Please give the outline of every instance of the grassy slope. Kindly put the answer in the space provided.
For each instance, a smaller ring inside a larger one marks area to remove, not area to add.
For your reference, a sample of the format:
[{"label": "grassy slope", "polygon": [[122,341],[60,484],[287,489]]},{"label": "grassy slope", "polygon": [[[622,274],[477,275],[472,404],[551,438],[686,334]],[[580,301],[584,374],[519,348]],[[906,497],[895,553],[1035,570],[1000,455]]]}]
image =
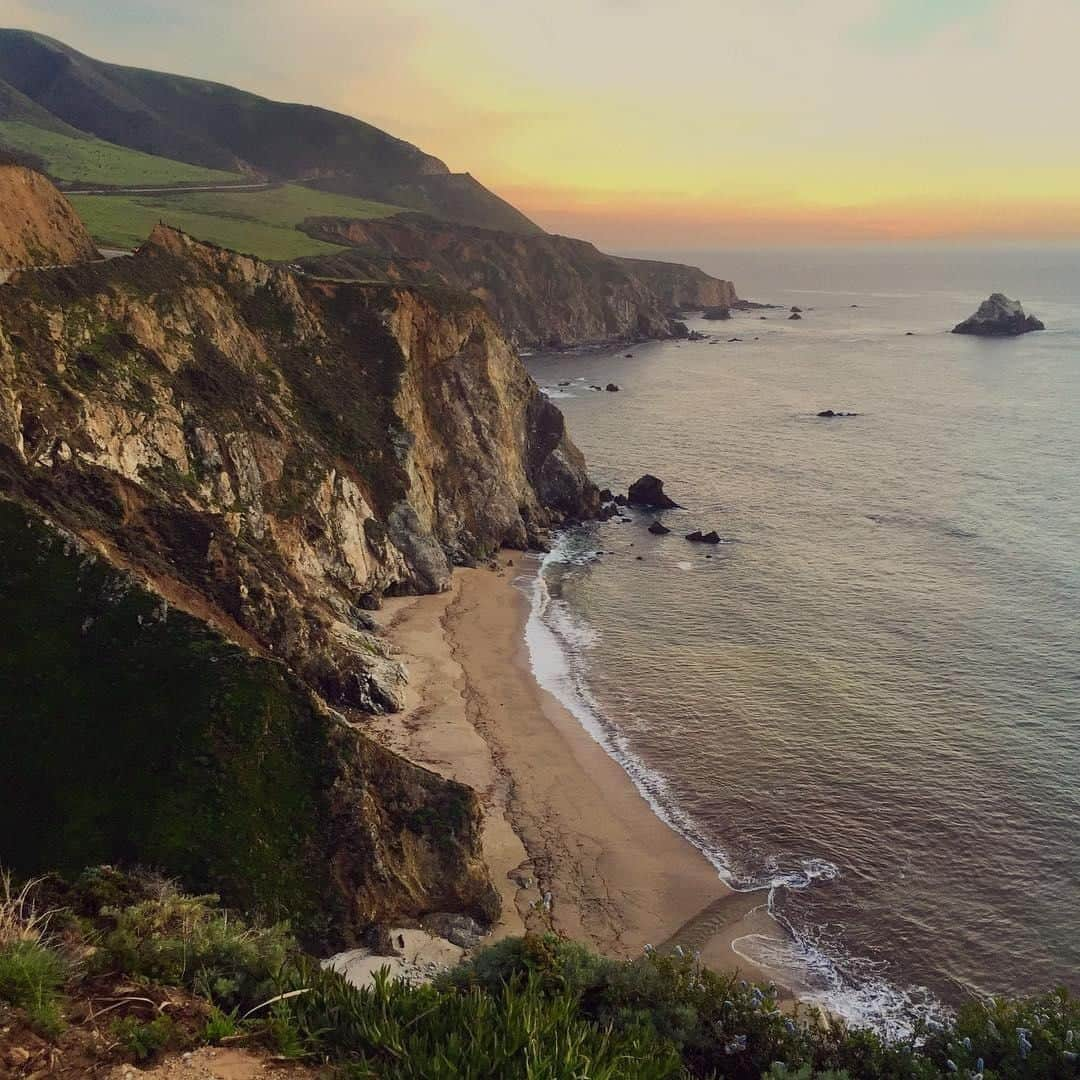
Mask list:
[{"label": "grassy slope", "polygon": [[131,150],[88,136],[77,136],[47,130],[32,124],[15,120],[0,120],[0,143],[34,154],[42,159],[51,176],[59,180],[97,185],[124,186],[147,184],[220,183],[238,182],[244,179],[240,174],[195,166]]},{"label": "grassy slope", "polygon": [[7,625],[21,611],[35,614],[25,633],[7,637],[0,655],[0,760],[20,762],[19,773],[4,780],[6,813],[0,823],[0,855],[6,867],[29,874],[48,868],[74,873],[93,862],[137,861],[164,868],[200,889],[213,888],[242,906],[315,924],[333,913],[323,909],[330,891],[325,858],[317,849],[327,820],[327,787],[332,770],[328,722],[283,666],[249,656],[194,619],[166,607],[103,564],[81,556],[58,535],[15,504],[0,499],[0,614]]},{"label": "grassy slope", "polygon": [[329,215],[363,219],[385,217],[399,212],[399,208],[361,198],[329,194],[293,184],[277,188],[251,192],[193,192],[165,195],[99,196],[72,196],[72,201],[97,242],[107,247],[137,247],[159,221],[166,221],[195,237],[270,260],[286,260],[308,255],[333,253],[342,250],[339,246],[310,238],[295,227],[307,217]]}]

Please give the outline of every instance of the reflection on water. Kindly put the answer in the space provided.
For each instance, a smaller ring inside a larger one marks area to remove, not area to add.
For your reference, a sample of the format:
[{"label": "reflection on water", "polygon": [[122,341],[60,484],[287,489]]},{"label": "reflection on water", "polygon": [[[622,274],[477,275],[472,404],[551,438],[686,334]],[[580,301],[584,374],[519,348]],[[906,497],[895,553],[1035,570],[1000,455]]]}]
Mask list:
[{"label": "reflection on water", "polygon": [[[891,271],[874,266],[874,293],[859,291],[859,274],[832,267],[829,294],[782,294],[784,266],[776,265],[773,298],[809,308],[802,323],[787,323],[781,311],[738,315],[719,342],[659,343],[611,354],[533,358],[529,364],[543,386],[571,381],[560,405],[600,484],[623,489],[642,472],[656,472],[686,509],[661,515],[673,534],[655,538],[644,528],[653,515],[603,525],[574,542],[603,556],[549,562],[547,622],[572,650],[570,679],[589,694],[611,748],[636,763],[638,781],[738,884],[770,890],[775,918],[789,930],[784,961],[812,973],[829,1004],[881,1019],[926,999],[919,986],[952,1003],[968,990],[1017,991],[1066,983],[1080,989],[1080,300],[1080,281],[1020,296],[1051,330],[1011,342],[988,342],[942,333],[975,307],[979,292],[923,290],[909,260]],[[735,542],[706,550],[681,539],[691,529],[714,529]],[[572,380],[602,383],[617,373],[621,395],[591,395]],[[822,408],[859,412],[855,418],[818,420]],[[1022,277],[1014,255],[997,272]]]}]

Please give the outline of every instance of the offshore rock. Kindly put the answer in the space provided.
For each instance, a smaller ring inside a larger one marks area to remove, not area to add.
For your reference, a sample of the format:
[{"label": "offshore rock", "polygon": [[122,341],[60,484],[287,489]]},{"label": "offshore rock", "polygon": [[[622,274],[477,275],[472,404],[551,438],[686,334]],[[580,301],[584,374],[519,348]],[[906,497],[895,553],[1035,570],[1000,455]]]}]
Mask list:
[{"label": "offshore rock", "polygon": [[1012,300],[1001,293],[994,293],[980,305],[976,313],[953,328],[953,333],[983,336],[1017,336],[1028,332],[1044,330],[1045,326],[1039,319],[1026,314],[1020,302]]},{"label": "offshore rock", "polygon": [[649,508],[662,509],[677,508],[678,504],[669,498],[663,491],[663,481],[650,474],[645,474],[630,486],[628,496],[628,504]]}]

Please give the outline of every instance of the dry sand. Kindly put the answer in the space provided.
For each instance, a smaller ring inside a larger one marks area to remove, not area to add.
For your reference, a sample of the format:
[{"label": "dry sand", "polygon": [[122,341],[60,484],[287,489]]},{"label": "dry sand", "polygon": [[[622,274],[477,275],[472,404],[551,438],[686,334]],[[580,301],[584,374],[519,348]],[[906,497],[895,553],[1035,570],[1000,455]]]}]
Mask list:
[{"label": "dry sand", "polygon": [[407,711],[373,721],[371,733],[410,759],[477,789],[485,809],[484,852],[494,880],[503,897],[503,914],[494,937],[549,927],[611,956],[636,956],[647,943],[701,950],[704,961],[718,970],[740,969],[751,980],[778,976],[754,967],[734,953],[733,942],[759,934],[777,936],[777,929],[762,909],[764,893],[738,894],[727,888],[702,854],[656,816],[624,771],[532,675],[524,633],[530,603],[513,581],[537,572],[533,562],[518,556],[501,559],[498,569],[464,569],[455,573],[452,590],[441,595],[388,600],[380,619],[409,669],[410,685]]}]

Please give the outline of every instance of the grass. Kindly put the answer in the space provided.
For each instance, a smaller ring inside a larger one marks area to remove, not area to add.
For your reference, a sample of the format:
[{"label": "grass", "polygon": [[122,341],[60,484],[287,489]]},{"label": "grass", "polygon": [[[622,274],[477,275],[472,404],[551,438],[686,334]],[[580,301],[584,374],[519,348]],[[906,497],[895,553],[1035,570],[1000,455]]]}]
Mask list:
[{"label": "grass", "polygon": [[37,156],[43,160],[50,175],[59,180],[97,186],[125,186],[239,182],[244,179],[240,174],[201,167],[148,154],[116,145],[91,136],[76,136],[48,130],[20,121],[0,120],[0,143]]},{"label": "grass", "polygon": [[105,247],[132,248],[138,246],[160,220],[180,228],[196,238],[269,260],[284,261],[306,256],[340,252],[343,247],[309,237],[296,228],[307,216],[333,216],[360,219],[387,217],[399,212],[401,208],[357,197],[326,193],[290,183],[261,191],[229,192],[181,192],[165,195],[72,196],[72,201],[96,241]]},{"label": "grass", "polygon": [[[73,1003],[94,999],[124,1011],[109,1019],[110,1045],[98,1044],[102,1053],[142,1062],[205,1042],[274,1047],[278,1055],[329,1065],[334,1075],[359,1080],[571,1080],[944,1080],[1075,1080],[1080,1073],[1080,1003],[1063,990],[1026,999],[970,1001],[951,1019],[920,1025],[910,1038],[890,1042],[801,1006],[790,1012],[779,1009],[774,986],[760,987],[704,969],[690,956],[648,954],[631,961],[604,958],[553,934],[501,940],[425,987],[392,980],[384,969],[367,988],[358,989],[302,952],[285,927],[249,923],[220,907],[216,897],[186,895],[157,875],[98,867],[69,885],[54,876],[43,884],[61,930],[47,941],[33,938],[41,924],[23,892],[7,889],[3,925],[16,932],[16,950],[0,948],[0,993],[64,1051],[85,1024]],[[55,1026],[42,1025],[34,1010],[47,1001]]]},{"label": "grass", "polygon": [[0,871],[0,1000],[25,1010],[33,1026],[44,1034],[54,1035],[61,1029],[60,990],[66,976],[66,967],[60,955],[51,948],[46,935],[50,912],[40,913],[31,898],[39,882],[31,880],[15,891],[10,873]]}]

